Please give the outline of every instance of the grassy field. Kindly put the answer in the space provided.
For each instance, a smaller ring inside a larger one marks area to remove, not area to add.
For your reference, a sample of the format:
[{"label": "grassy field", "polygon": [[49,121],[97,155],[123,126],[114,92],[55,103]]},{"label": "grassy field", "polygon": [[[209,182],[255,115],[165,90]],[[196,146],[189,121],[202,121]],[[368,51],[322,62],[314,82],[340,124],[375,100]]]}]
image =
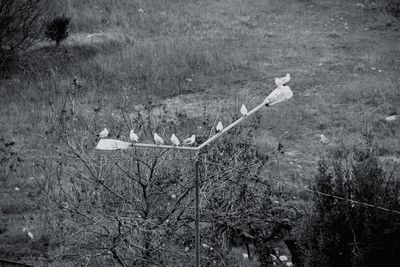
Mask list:
[{"label": "grassy field", "polygon": [[[76,130],[92,132],[95,145],[95,134],[105,126],[109,128],[113,137],[126,138],[129,132],[120,112],[122,106],[128,114],[142,108],[144,103],[151,103],[154,107],[164,103],[170,113],[181,112],[189,119],[198,119],[205,114],[213,118],[218,117],[227,125],[243,103],[249,108],[256,107],[275,87],[273,78],[289,73],[293,76],[289,84],[295,94],[291,100],[261,112],[261,126],[257,131],[254,142],[267,152],[282,143],[286,153],[270,162],[263,174],[275,176],[279,175],[297,185],[307,185],[313,181],[317,160],[333,147],[342,144],[349,146],[360,143],[360,131],[374,132],[382,161],[400,160],[400,121],[387,122],[384,117],[400,113],[400,35],[399,10],[384,1],[363,1],[359,3],[351,1],[275,0],[190,0],[108,1],[104,0],[88,1],[68,0],[58,8],[72,18],[69,38],[58,47],[44,41],[23,54],[16,64],[0,79],[0,142],[1,161],[0,228],[0,258],[30,261],[48,248],[41,246],[29,255],[33,245],[22,228],[38,219],[45,219],[35,201],[35,184],[41,175],[32,171],[33,159],[46,156],[45,135],[55,117],[54,113],[62,107],[66,92],[72,88],[72,82],[75,77],[82,83],[74,108],[79,120],[90,122]],[[189,136],[192,131],[199,132],[207,130],[191,125],[190,132],[186,129],[174,129],[179,136]],[[34,225],[35,231],[40,233],[42,225]],[[320,135],[324,135],[328,141],[322,143]]]}]

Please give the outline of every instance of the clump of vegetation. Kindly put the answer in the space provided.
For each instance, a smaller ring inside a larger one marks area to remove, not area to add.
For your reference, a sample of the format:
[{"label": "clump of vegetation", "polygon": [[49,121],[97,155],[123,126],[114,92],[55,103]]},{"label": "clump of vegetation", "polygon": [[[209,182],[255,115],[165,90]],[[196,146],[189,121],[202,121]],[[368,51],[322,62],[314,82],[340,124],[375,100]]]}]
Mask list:
[{"label": "clump of vegetation", "polygon": [[393,16],[398,19],[400,19],[400,1],[396,1],[398,0],[394,1],[389,1],[385,8],[387,12],[391,14]]},{"label": "clump of vegetation", "polygon": [[394,177],[396,172],[386,173],[381,166],[372,143],[372,137],[367,135],[365,147],[352,149],[340,148],[333,152],[329,160],[324,160],[319,163],[319,172],[316,178],[315,190],[319,191],[325,194],[338,196],[353,201],[347,201],[318,194],[315,197],[315,209],[307,227],[304,247],[305,255],[303,262],[305,266],[399,266],[400,258],[398,251],[400,247],[400,215],[396,213],[362,205],[356,202],[367,203],[387,209],[399,211],[400,184],[398,177]]},{"label": "clump of vegetation", "polygon": [[71,19],[70,17],[66,17],[65,15],[54,18],[46,24],[45,36],[49,39],[53,41],[55,41],[57,46],[59,45],[61,41],[65,40],[68,36],[68,26]]}]

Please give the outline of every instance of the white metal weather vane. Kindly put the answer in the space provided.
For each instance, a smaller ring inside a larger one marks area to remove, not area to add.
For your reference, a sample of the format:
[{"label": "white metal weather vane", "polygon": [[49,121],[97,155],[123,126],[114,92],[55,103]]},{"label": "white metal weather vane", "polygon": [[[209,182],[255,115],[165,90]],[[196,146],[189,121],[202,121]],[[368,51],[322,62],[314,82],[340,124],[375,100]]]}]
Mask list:
[{"label": "white metal weather vane", "polygon": [[223,135],[232,128],[247,118],[260,109],[265,106],[271,106],[284,101],[292,97],[293,93],[289,86],[285,85],[290,79],[290,74],[286,74],[286,76],[281,78],[275,78],[275,82],[278,87],[270,93],[264,101],[256,107],[249,111],[246,108],[243,104],[240,111],[243,116],[224,128],[220,121],[216,127],[217,133],[203,143],[195,147],[189,145],[195,144],[195,135],[193,135],[189,138],[185,139],[181,145],[178,139],[174,134],[171,138],[172,145],[165,145],[163,139],[156,133],[154,133],[154,138],[155,144],[138,143],[138,137],[132,130],[130,136],[131,142],[126,142],[114,139],[105,139],[108,135],[108,130],[105,128],[99,135],[101,138],[96,147],[97,150],[110,151],[119,150],[123,150],[135,147],[142,148],[174,149],[179,150],[185,150],[198,151]]}]

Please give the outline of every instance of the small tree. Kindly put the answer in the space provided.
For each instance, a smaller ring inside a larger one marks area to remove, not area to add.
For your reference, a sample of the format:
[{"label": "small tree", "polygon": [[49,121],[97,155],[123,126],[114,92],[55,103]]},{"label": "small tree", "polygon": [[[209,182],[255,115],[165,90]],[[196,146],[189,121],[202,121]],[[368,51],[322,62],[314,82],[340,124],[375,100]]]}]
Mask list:
[{"label": "small tree", "polygon": [[[315,209],[314,214],[310,220],[305,234],[306,244],[304,248],[307,255],[304,262],[304,266],[400,266],[400,257],[398,253],[400,246],[400,215],[355,203],[319,195],[315,195]],[[375,150],[372,145],[371,137],[367,137],[367,147],[352,150],[341,148],[332,153],[330,160],[320,161],[319,173],[316,178],[316,184],[315,189],[326,194],[334,195],[351,200],[368,203],[391,210],[400,210],[400,205],[398,200],[400,196],[400,182],[392,176],[397,172],[393,171],[388,175],[380,165]]]},{"label": "small tree", "polygon": [[12,55],[21,50],[25,50],[30,47],[36,42],[42,38],[43,34],[42,30],[44,18],[45,18],[47,0],[0,0],[0,68],[5,63],[7,58]]},{"label": "small tree", "polygon": [[70,17],[66,17],[65,15],[54,18],[46,24],[45,36],[49,39],[53,41],[55,41],[57,46],[59,45],[61,41],[65,40],[68,36],[68,26],[71,19]]}]

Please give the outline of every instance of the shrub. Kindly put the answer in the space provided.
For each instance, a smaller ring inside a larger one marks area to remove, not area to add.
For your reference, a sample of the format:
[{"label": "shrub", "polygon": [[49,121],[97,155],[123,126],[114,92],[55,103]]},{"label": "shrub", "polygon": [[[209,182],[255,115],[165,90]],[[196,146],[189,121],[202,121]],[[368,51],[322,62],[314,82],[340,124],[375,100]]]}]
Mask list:
[{"label": "shrub", "polygon": [[46,24],[45,36],[49,39],[53,41],[55,41],[57,46],[59,45],[61,41],[65,40],[68,36],[68,26],[71,19],[70,17],[66,17],[65,15],[54,18]]},{"label": "shrub", "polygon": [[[400,246],[400,215],[390,212],[371,207],[320,195],[315,195],[315,207],[314,214],[310,220],[307,227],[303,245],[307,256],[304,257],[305,266],[400,266],[400,257],[398,253]],[[328,194],[352,200],[371,204],[391,210],[400,210],[400,205],[398,200],[400,196],[400,182],[393,177],[395,172],[386,173],[380,165],[370,138],[368,136],[365,148],[346,149],[341,148],[334,151],[327,160],[319,161],[319,172],[316,178],[315,190]]]}]

